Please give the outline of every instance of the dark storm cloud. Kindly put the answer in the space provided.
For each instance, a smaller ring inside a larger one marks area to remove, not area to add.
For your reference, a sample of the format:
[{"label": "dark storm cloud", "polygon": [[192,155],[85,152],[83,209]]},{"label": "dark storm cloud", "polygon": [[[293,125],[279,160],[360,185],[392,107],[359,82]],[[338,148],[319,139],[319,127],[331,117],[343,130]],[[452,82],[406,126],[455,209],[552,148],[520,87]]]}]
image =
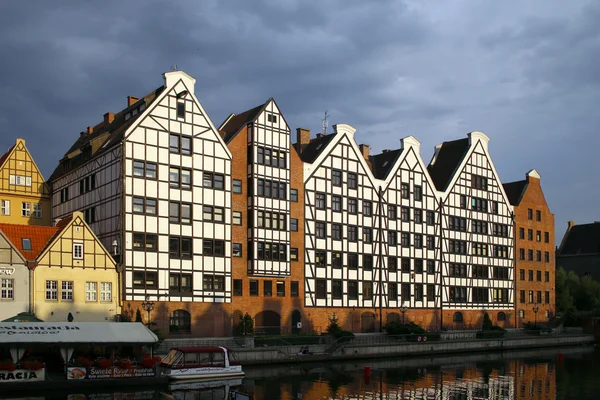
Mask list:
[{"label": "dark storm cloud", "polygon": [[221,1],[215,0],[82,2],[73,0],[6,2],[0,3],[0,77],[0,148],[8,148],[16,137],[24,137],[46,177],[83,128],[98,123],[105,112],[123,109],[126,95],[142,95],[162,84],[161,74],[174,64],[197,78],[197,95],[217,126],[230,112],[241,112],[274,97],[294,129],[300,125],[320,131],[320,119],[327,108],[332,116],[329,123],[348,123],[356,126],[358,142],[369,142],[376,151],[398,147],[400,138],[412,134],[422,142],[422,157],[429,162],[435,143],[463,137],[469,131],[480,130],[491,136],[490,150],[503,181],[523,179],[525,172],[534,167],[541,173],[546,196],[557,217],[559,239],[566,220],[588,221],[600,218],[597,207],[600,191],[595,171],[600,167],[595,151],[600,145],[596,129],[600,121],[596,109],[599,102],[600,18],[600,5],[595,2],[572,4],[559,1],[502,2],[461,0],[428,4],[417,0],[365,2],[337,0]]}]

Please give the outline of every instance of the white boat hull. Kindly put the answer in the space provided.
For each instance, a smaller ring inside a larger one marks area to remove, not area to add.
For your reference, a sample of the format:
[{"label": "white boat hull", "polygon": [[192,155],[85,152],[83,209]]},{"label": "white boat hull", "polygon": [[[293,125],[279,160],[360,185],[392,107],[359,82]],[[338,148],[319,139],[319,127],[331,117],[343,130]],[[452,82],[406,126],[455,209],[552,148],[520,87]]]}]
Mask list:
[{"label": "white boat hull", "polygon": [[245,375],[240,366],[230,366],[232,367],[220,368],[200,368],[178,369],[168,369],[163,372],[163,376],[167,376],[169,379],[178,380],[206,380],[227,378],[240,377]]}]

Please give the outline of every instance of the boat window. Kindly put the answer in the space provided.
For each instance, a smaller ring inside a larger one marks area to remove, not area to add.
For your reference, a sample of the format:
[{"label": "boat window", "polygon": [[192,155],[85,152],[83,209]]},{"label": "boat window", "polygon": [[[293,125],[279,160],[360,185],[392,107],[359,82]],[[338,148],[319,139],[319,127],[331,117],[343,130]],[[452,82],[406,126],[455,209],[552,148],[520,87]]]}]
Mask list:
[{"label": "boat window", "polygon": [[163,364],[170,365],[174,365],[181,361],[181,355],[182,355],[179,351],[175,350],[171,350],[164,358],[162,361]]},{"label": "boat window", "polygon": [[225,367],[225,364],[224,353],[220,352],[218,353],[212,353],[212,366],[217,367]]},{"label": "boat window", "polygon": [[229,353],[228,351],[229,363],[231,365],[240,365],[240,364],[235,353],[233,353],[230,351]]}]

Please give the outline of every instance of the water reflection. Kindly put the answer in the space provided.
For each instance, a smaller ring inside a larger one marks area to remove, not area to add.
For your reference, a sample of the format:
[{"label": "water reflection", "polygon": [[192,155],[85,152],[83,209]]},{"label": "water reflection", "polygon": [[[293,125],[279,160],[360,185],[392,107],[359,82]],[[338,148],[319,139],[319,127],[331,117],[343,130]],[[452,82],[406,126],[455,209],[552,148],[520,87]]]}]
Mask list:
[{"label": "water reflection", "polygon": [[[460,400],[529,399],[579,399],[588,400],[600,398],[600,382],[597,378],[600,368],[600,352],[593,347],[568,348],[498,353],[488,353],[427,358],[393,359],[327,364],[281,365],[245,368],[246,378],[210,383],[196,383],[184,382],[162,387],[122,390],[109,388],[87,392],[75,393],[52,392],[45,395],[35,394],[11,394],[0,391],[0,398],[22,399],[27,398],[45,399],[96,400],[130,399],[143,400],[229,400],[234,392],[247,393],[252,400],[321,400],[340,399],[381,400],[410,399]],[[371,374],[365,374],[365,366],[371,367]]]}]

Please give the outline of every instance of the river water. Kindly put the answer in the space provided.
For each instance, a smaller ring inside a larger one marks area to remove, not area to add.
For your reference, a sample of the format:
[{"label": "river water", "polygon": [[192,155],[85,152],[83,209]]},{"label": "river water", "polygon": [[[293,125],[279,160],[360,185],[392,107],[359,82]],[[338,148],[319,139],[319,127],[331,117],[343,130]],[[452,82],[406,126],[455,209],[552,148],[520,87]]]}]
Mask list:
[{"label": "river water", "polygon": [[[483,399],[567,399],[590,400],[600,399],[600,347],[586,346],[585,347],[533,350],[514,352],[473,354],[424,358],[382,359],[341,363],[308,363],[293,365],[275,365],[263,367],[245,367],[246,377],[242,380],[225,381],[208,387],[190,387],[187,383],[182,387],[150,387],[131,389],[96,389],[92,392],[56,392],[19,394],[3,392],[0,386],[0,398],[47,400],[51,399],[88,400],[132,399],[139,400],[171,399],[186,400],[229,400],[232,395],[244,393],[238,399],[268,400],[383,399],[387,400],[406,399],[474,400]],[[370,374],[365,372],[365,367],[370,367]]]}]

